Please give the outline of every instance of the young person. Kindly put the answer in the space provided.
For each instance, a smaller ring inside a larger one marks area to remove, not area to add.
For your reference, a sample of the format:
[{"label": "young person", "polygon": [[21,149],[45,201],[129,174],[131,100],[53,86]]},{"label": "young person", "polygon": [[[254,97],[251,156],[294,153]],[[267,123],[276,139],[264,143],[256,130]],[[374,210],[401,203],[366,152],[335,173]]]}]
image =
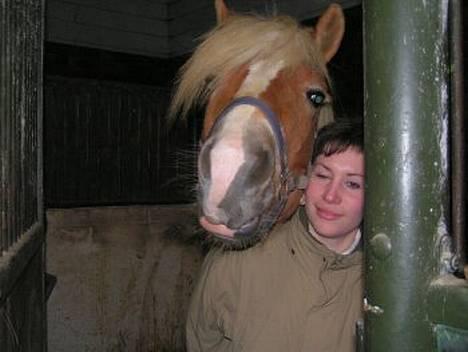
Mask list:
[{"label": "young person", "polygon": [[300,208],[289,222],[276,225],[271,234],[261,243],[243,251],[227,251],[219,248],[213,250],[207,255],[191,300],[186,329],[188,352],[209,351],[284,352],[288,351],[347,352],[354,351],[356,343],[355,330],[356,321],[361,317],[363,297],[362,276],[362,254],[360,246],[360,226],[362,221],[364,204],[364,169],[363,138],[361,125],[353,122],[342,120],[326,126],[319,131],[314,147],[311,176]]}]

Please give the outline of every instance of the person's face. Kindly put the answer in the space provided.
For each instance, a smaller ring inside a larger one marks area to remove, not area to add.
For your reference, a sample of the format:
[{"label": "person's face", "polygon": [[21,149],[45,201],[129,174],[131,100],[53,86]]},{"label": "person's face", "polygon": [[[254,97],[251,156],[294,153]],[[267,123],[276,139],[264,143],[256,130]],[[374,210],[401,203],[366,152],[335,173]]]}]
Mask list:
[{"label": "person's face", "polygon": [[309,221],[319,236],[325,240],[353,240],[362,220],[364,207],[364,155],[357,149],[351,147],[343,152],[334,154],[329,156],[319,155],[312,168],[312,174],[305,193],[305,208]]}]

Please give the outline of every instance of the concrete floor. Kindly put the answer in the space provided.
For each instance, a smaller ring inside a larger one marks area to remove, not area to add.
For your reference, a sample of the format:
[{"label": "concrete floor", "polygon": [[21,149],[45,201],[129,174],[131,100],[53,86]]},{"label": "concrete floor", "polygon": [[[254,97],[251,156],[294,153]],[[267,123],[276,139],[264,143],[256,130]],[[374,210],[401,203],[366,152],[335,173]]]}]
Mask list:
[{"label": "concrete floor", "polygon": [[47,214],[47,272],[57,277],[57,283],[48,301],[48,334],[49,352],[166,351],[184,351],[184,325],[188,301],[202,258],[201,245],[192,239],[195,227],[195,214],[192,206],[132,206],[65,209],[48,209]]}]

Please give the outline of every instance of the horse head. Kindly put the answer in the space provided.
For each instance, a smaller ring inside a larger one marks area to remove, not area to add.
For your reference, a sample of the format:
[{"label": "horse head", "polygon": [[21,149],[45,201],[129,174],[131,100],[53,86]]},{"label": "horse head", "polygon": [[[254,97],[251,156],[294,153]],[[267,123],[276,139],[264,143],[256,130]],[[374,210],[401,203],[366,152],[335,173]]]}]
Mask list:
[{"label": "horse head", "polygon": [[218,25],[206,35],[179,73],[179,79],[170,110],[172,114],[186,114],[194,103],[206,102],[198,163],[200,223],[208,232],[235,248],[242,248],[256,243],[267,234],[275,223],[286,221],[297,208],[305,186],[315,132],[320,124],[332,119],[330,82],[326,65],[339,48],[344,32],[344,16],[339,5],[330,5],[314,27],[304,27],[292,18],[285,16],[264,16],[235,14],[228,9],[222,0],[215,0]]}]

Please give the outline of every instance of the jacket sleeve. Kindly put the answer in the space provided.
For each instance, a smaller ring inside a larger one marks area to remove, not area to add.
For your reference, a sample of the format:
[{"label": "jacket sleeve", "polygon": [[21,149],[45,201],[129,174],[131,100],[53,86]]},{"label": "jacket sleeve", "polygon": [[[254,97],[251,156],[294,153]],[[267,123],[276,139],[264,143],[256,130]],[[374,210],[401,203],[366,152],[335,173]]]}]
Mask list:
[{"label": "jacket sleeve", "polygon": [[213,253],[209,253],[204,262],[202,267],[194,290],[191,297],[186,324],[186,343],[188,352],[202,352],[215,351],[219,350],[220,345],[223,344],[224,336],[222,329],[223,324],[221,317],[225,315],[221,311],[223,303],[215,297],[219,297],[218,289],[221,285],[216,284],[217,278],[215,261],[216,257]]}]

